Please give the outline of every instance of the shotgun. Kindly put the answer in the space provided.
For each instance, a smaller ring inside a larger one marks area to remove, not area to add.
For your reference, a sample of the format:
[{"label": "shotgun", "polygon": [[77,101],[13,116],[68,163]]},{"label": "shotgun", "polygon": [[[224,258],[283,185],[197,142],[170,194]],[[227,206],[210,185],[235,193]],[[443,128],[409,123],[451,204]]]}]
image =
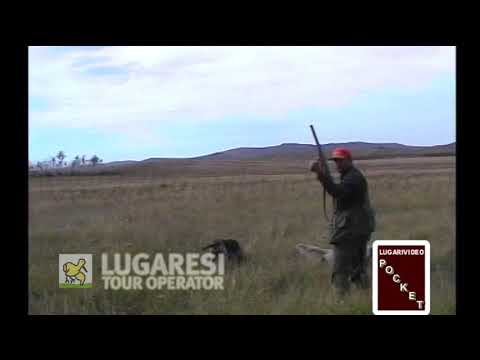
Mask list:
[{"label": "shotgun", "polygon": [[[318,150],[319,160],[321,161],[323,168],[323,172],[330,178],[332,177],[331,176],[327,161],[323,153],[321,146],[319,142],[314,128],[313,125],[310,125],[311,130]],[[331,222],[330,221],[327,214],[326,205],[326,190],[324,186],[323,197],[323,201],[324,215],[327,222]]]}]

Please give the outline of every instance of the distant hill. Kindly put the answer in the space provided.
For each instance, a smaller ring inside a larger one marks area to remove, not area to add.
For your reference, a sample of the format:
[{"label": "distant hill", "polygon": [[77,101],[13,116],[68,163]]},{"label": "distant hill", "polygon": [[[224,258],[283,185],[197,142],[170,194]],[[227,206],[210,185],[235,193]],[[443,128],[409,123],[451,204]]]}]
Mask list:
[{"label": "distant hill", "polygon": [[[435,156],[450,156],[455,155],[456,149],[455,143],[445,145],[427,146],[412,146],[394,143],[378,143],[356,142],[351,142],[347,143],[327,143],[321,147],[328,156],[335,147],[343,147],[348,148],[352,152],[355,159],[366,159],[396,157]],[[317,149],[315,145],[290,143],[285,143],[280,145],[260,148],[251,148],[245,147],[228,150],[194,158],[196,160],[307,160],[317,157]]]},{"label": "distant hill", "polygon": [[[119,161],[76,168],[67,168],[42,171],[30,171],[30,175],[45,176],[72,175],[80,176],[101,175],[122,175],[162,177],[193,175],[191,176],[213,176],[217,174],[229,175],[301,173],[305,171],[305,161],[316,159],[318,155],[316,146],[308,144],[285,143],[275,146],[254,148],[250,147],[237,148],[193,158],[149,158],[142,161]],[[330,155],[333,148],[341,146],[351,150],[355,160],[401,158],[455,156],[456,150],[456,143],[432,146],[411,146],[393,143],[380,143],[351,142],[347,143],[329,143],[322,146],[326,156]]]},{"label": "distant hill", "polygon": [[111,162],[103,164],[104,166],[106,165],[112,167],[116,167],[120,166],[131,165],[137,163],[137,161],[132,160],[128,160],[126,161],[119,161]]}]

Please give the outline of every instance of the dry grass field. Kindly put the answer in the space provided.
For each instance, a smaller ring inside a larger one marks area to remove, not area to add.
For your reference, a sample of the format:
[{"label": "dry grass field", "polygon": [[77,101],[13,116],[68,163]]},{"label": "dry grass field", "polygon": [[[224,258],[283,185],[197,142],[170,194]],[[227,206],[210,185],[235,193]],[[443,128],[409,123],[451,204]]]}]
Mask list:
[{"label": "dry grass field", "polygon": [[[330,272],[326,265],[305,262],[295,257],[295,244],[302,243],[329,246],[325,237],[327,229],[322,207],[322,188],[313,175],[307,171],[305,162],[287,163],[207,163],[184,167],[180,166],[169,172],[158,168],[114,176],[68,176],[31,178],[29,185],[29,313],[35,314],[371,314],[371,293],[355,290],[344,304],[336,305],[330,288]],[[432,255],[431,314],[455,314],[455,157],[436,157],[428,158],[369,160],[359,161],[358,166],[365,174],[369,182],[371,199],[376,210],[378,227],[373,239],[422,239],[430,241]],[[105,291],[100,280],[100,254],[104,252],[161,253],[194,251],[217,238],[232,238],[240,241],[251,261],[226,274],[224,291]],[[96,264],[93,269],[94,283],[93,289],[60,289],[58,283],[58,253],[92,253]]]}]

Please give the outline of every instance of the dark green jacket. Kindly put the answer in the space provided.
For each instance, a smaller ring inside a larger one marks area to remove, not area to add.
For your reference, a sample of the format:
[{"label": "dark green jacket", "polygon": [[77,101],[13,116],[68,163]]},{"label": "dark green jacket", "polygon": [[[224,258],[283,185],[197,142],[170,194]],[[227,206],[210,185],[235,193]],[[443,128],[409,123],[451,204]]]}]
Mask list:
[{"label": "dark green jacket", "polygon": [[370,203],[367,181],[362,173],[353,166],[342,174],[340,183],[336,184],[331,177],[319,174],[318,178],[327,192],[335,199],[335,211],[331,226],[331,243],[340,243],[351,239],[370,235],[375,229],[375,215]]}]

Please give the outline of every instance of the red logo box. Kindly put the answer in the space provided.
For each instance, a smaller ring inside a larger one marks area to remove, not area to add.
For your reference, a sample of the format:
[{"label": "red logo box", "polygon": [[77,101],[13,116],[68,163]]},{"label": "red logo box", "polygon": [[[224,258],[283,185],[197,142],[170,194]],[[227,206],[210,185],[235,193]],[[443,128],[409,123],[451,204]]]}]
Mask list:
[{"label": "red logo box", "polygon": [[373,243],[372,270],[373,283],[372,294],[372,312],[377,315],[428,315],[430,311],[430,245],[428,241],[422,240],[378,240]]}]

